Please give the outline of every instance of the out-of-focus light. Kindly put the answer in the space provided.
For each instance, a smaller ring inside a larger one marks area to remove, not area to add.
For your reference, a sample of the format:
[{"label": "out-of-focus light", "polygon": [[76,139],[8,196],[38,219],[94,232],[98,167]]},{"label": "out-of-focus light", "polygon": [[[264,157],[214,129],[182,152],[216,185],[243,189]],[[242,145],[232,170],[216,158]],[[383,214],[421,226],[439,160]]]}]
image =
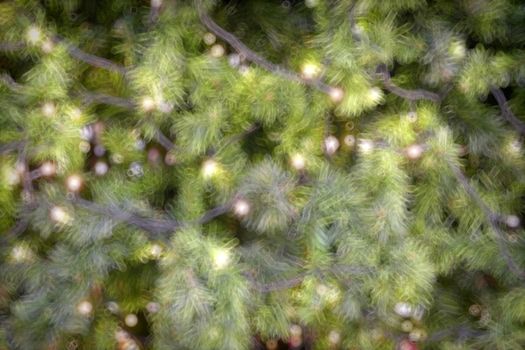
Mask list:
[{"label": "out-of-focus light", "polygon": [[88,153],[90,151],[91,147],[90,143],[86,141],[81,141],[79,144],[79,150],[83,153]]},{"label": "out-of-focus light", "polygon": [[511,228],[515,228],[519,227],[520,223],[520,219],[518,216],[514,215],[509,215],[505,218],[505,222],[507,226]]},{"label": "out-of-focus light", "polygon": [[212,159],[208,159],[203,163],[202,168],[202,173],[205,178],[209,178],[213,176],[217,173],[218,169],[218,165],[217,162]]},{"label": "out-of-focus light", "polygon": [[70,192],[77,192],[81,189],[83,181],[81,177],[79,175],[73,174],[75,175],[70,175],[66,180],[66,186]]},{"label": "out-of-focus light", "polygon": [[146,306],[146,310],[150,313],[157,313],[160,309],[160,304],[156,302],[149,302]]},{"label": "out-of-focus light", "polygon": [[311,63],[305,63],[302,67],[301,71],[302,73],[303,78],[308,79],[312,79],[316,77],[317,77],[320,72],[320,68],[318,65]]},{"label": "out-of-focus light", "polygon": [[113,301],[110,301],[106,303],[106,307],[111,313],[116,314],[118,313],[120,309],[118,304],[117,303]]},{"label": "out-of-focus light", "polygon": [[302,328],[298,325],[294,325],[296,324],[292,325],[291,326],[289,330],[291,336],[301,336],[302,334]]},{"label": "out-of-focus light", "polygon": [[42,38],[42,33],[40,29],[36,26],[30,26],[28,29],[26,34],[27,38],[27,39],[30,43],[35,44]]},{"label": "out-of-focus light", "polygon": [[365,139],[361,139],[359,140],[359,144],[358,146],[360,151],[364,154],[368,154],[372,152],[374,148],[374,144],[372,140]]},{"label": "out-of-focus light", "polygon": [[424,149],[421,145],[417,144],[415,144],[408,147],[407,148],[405,152],[407,157],[412,160],[415,160],[420,158],[424,151]]},{"label": "out-of-focus light", "polygon": [[401,329],[402,331],[407,333],[411,331],[413,329],[413,325],[411,321],[410,320],[406,320],[401,323]]},{"label": "out-of-focus light", "polygon": [[155,259],[159,259],[163,251],[162,247],[158,244],[152,244],[150,248],[150,255]]},{"label": "out-of-focus light", "polygon": [[334,88],[330,88],[329,92],[329,96],[331,100],[335,103],[341,102],[344,96],[344,93],[342,89],[336,87]]},{"label": "out-of-focus light", "polygon": [[42,105],[42,111],[43,115],[47,117],[51,117],[55,115],[56,111],[56,109],[55,105],[51,102],[47,102]]},{"label": "out-of-focus light", "polygon": [[11,252],[11,257],[15,262],[19,263],[30,260],[33,255],[33,254],[32,250],[25,246],[21,245],[14,246]]},{"label": "out-of-focus light", "polygon": [[278,344],[277,340],[273,339],[268,339],[270,340],[267,340],[265,344],[266,344],[266,349],[269,350],[277,350],[278,348]]},{"label": "out-of-focus light", "polygon": [[300,154],[294,154],[291,159],[291,163],[294,168],[298,170],[302,170],[304,169],[306,165],[306,161],[304,157]]},{"label": "out-of-focus light", "polygon": [[241,57],[240,55],[236,53],[233,53],[228,56],[228,62],[230,66],[236,68],[240,65],[241,61]]},{"label": "out-of-focus light", "polygon": [[100,160],[95,163],[94,170],[96,175],[101,176],[105,175],[108,172],[109,168],[108,164],[104,161],[103,161]]},{"label": "out-of-focus light", "polygon": [[77,311],[82,315],[86,316],[92,313],[93,308],[92,304],[88,301],[81,301],[77,306]]},{"label": "out-of-focus light", "polygon": [[6,169],[5,174],[4,172],[5,179],[7,184],[11,186],[15,186],[19,184],[21,181],[21,174],[17,171],[14,169]]},{"label": "out-of-focus light", "polygon": [[213,259],[214,267],[217,269],[222,269],[228,266],[230,261],[230,255],[227,249],[218,249],[213,252]]},{"label": "out-of-focus light", "polygon": [[408,122],[413,123],[417,121],[417,113],[413,111],[409,111],[411,112],[407,113],[406,118]]},{"label": "out-of-focus light", "polygon": [[339,140],[334,136],[331,135],[326,138],[325,138],[324,142],[325,150],[328,155],[332,155],[336,152],[340,145]]},{"label": "out-of-focus light", "polygon": [[154,110],[156,106],[154,99],[148,96],[145,96],[141,101],[141,105],[142,109],[146,112],[150,112]]},{"label": "out-of-focus light", "polygon": [[383,97],[383,93],[381,89],[376,87],[374,87],[370,89],[368,93],[368,97],[373,103],[377,103],[380,102]]},{"label": "out-of-focus light", "polygon": [[162,0],[151,0],[151,2],[150,3],[152,8],[160,8],[162,5]]},{"label": "out-of-focus light", "polygon": [[54,44],[51,40],[47,39],[41,44],[41,48],[44,53],[48,54],[52,52],[54,48]]},{"label": "out-of-focus light", "polygon": [[127,315],[126,314],[125,321],[124,319],[126,325],[129,327],[133,327],[137,325],[138,321],[138,319],[136,315],[131,313]]},{"label": "out-of-focus light", "polygon": [[174,153],[168,152],[165,156],[164,160],[166,165],[171,166],[175,164],[176,162],[176,157]]},{"label": "out-of-focus light", "polygon": [[412,313],[412,306],[409,304],[405,302],[398,302],[394,307],[394,309],[395,313],[402,317],[409,317]]},{"label": "out-of-focus light", "polygon": [[331,330],[328,336],[328,340],[331,345],[335,345],[339,344],[341,340],[341,333],[335,330]]},{"label": "out-of-focus light", "polygon": [[211,56],[217,58],[221,57],[224,55],[225,51],[224,47],[220,44],[216,44],[211,47],[210,52]]},{"label": "out-of-focus light", "polygon": [[213,45],[216,41],[216,37],[213,33],[207,32],[209,33],[204,34],[203,39],[206,45]]},{"label": "out-of-focus light", "polygon": [[320,0],[305,0],[305,6],[309,8],[313,8],[317,6],[319,1]]},{"label": "out-of-focus light", "polygon": [[40,171],[43,176],[48,177],[54,175],[56,172],[56,167],[54,163],[47,161],[43,163],[40,168]]},{"label": "out-of-focus light", "polygon": [[58,206],[55,206],[50,209],[50,217],[53,221],[64,224],[68,222],[70,218],[68,214],[63,208]]},{"label": "out-of-focus light", "polygon": [[352,135],[346,135],[344,139],[344,142],[347,146],[352,147],[355,145],[355,137]]},{"label": "out-of-focus light", "polygon": [[242,199],[237,199],[239,200],[236,200],[233,206],[234,212],[236,216],[242,217],[246,216],[248,214],[250,210],[250,206],[248,202],[246,200]]}]

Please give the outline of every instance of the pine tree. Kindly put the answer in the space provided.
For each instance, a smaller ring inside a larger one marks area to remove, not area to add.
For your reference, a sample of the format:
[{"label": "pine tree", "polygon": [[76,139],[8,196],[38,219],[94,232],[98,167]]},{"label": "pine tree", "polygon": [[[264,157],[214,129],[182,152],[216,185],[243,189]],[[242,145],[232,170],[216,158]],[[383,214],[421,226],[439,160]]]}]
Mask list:
[{"label": "pine tree", "polygon": [[525,5],[517,0],[264,0],[236,1],[200,0],[7,0],[0,3],[0,349],[226,349],[371,349],[516,350],[525,348],[525,265],[523,217],[525,210],[525,159],[522,147],[525,123]]}]

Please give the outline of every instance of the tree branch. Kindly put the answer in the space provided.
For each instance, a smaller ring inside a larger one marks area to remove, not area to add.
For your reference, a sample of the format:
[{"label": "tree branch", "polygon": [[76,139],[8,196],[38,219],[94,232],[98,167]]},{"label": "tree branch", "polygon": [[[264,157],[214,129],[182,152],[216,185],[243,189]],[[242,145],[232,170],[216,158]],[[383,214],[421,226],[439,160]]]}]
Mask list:
[{"label": "tree branch", "polygon": [[80,93],[80,96],[84,102],[89,104],[94,103],[98,103],[110,105],[132,110],[136,108],[136,104],[131,100],[115,96],[113,96],[101,93],[84,91]]},{"label": "tree branch", "polygon": [[380,75],[382,79],[385,88],[392,93],[398,96],[411,101],[419,100],[424,99],[432,101],[438,103],[440,103],[442,99],[440,95],[436,93],[429,91],[421,89],[412,90],[408,90],[397,86],[391,81],[391,77],[386,65],[382,64],[378,66],[377,71]]},{"label": "tree branch", "polygon": [[481,210],[483,213],[487,221],[496,235],[496,241],[501,254],[510,271],[518,278],[521,280],[525,280],[525,272],[521,268],[514,260],[510,251],[505,243],[505,238],[504,234],[498,224],[502,221],[502,216],[492,211],[487,205],[457,165],[449,161],[447,161],[450,168],[454,174],[457,180],[463,188]]},{"label": "tree branch", "polygon": [[240,53],[248,60],[260,66],[270,72],[280,76],[288,80],[305,84],[325,93],[328,94],[334,89],[327,84],[319,80],[304,79],[300,75],[281,66],[271,62],[259,55],[248,47],[239,39],[234,35],[221,27],[209,17],[204,8],[201,0],[195,0],[194,2],[201,22],[212,32],[230,45]]},{"label": "tree branch", "polygon": [[510,123],[521,135],[525,135],[525,123],[523,122],[515,116],[509,107],[505,96],[502,90],[496,87],[492,87],[490,90],[492,94],[495,98],[500,108],[502,115],[506,121]]}]

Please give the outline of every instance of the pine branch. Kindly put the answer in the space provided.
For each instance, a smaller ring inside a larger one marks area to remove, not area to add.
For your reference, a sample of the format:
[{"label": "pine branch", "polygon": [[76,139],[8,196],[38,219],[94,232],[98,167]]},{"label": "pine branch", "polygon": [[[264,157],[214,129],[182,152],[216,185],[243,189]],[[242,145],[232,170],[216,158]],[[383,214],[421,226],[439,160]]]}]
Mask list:
[{"label": "pine branch", "polygon": [[305,84],[325,93],[329,94],[334,88],[319,80],[315,80],[305,79],[295,72],[289,70],[277,64],[272,63],[249,48],[238,38],[218,25],[206,12],[204,8],[201,0],[195,0],[194,2],[201,22],[214,34],[229,44],[248,60],[258,65],[272,73],[280,76],[288,80]]},{"label": "pine branch", "polygon": [[0,81],[4,82],[9,89],[15,92],[17,92],[22,89],[22,85],[16,82],[9,74],[5,73],[4,73],[0,75]]},{"label": "pine branch", "polygon": [[498,224],[503,221],[501,215],[492,211],[484,201],[457,165],[448,160],[448,165],[454,174],[457,180],[463,188],[476,204],[482,211],[487,221],[496,235],[496,241],[501,254],[509,269],[515,276],[521,280],[525,280],[525,272],[515,261],[505,242],[505,238],[504,234]]},{"label": "pine branch", "polygon": [[[91,54],[84,51],[59,36],[54,36],[53,41],[57,44],[63,44],[67,50],[71,57],[95,67],[117,72],[125,75],[129,72],[128,68],[123,66],[108,59]],[[18,51],[26,48],[26,44],[22,42],[13,43],[5,42],[0,44],[0,51],[5,52],[9,52]]]},{"label": "pine branch", "polygon": [[432,101],[438,103],[440,103],[442,99],[440,95],[436,93],[429,91],[421,89],[412,90],[408,90],[397,86],[391,81],[391,77],[386,65],[382,64],[377,67],[377,71],[382,78],[385,88],[392,93],[398,96],[408,100],[413,101],[424,99]]},{"label": "pine branch", "polygon": [[496,87],[492,87],[490,91],[495,98],[500,108],[502,115],[506,121],[510,123],[521,135],[525,135],[525,123],[515,116],[509,107],[505,96],[502,90]]},{"label": "pine branch", "polygon": [[24,141],[15,141],[0,145],[0,154],[4,154],[7,153],[20,149],[20,147],[23,147],[25,143]]},{"label": "pine branch", "polygon": [[101,93],[84,91],[79,95],[84,102],[88,104],[97,103],[105,104],[123,108],[130,110],[136,109],[136,104],[131,100],[115,96],[113,96]]}]

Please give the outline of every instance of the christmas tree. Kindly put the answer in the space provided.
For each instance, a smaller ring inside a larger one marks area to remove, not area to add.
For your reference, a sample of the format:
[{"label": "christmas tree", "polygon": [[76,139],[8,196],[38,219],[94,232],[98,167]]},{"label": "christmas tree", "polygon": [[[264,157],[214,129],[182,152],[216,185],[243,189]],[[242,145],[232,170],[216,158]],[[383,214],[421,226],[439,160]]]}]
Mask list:
[{"label": "christmas tree", "polygon": [[525,132],[525,4],[517,0],[227,0],[6,0],[0,4],[0,349],[224,349],[371,349],[516,350],[525,348],[525,239],[522,222],[525,209],[525,160],[522,143]]}]

